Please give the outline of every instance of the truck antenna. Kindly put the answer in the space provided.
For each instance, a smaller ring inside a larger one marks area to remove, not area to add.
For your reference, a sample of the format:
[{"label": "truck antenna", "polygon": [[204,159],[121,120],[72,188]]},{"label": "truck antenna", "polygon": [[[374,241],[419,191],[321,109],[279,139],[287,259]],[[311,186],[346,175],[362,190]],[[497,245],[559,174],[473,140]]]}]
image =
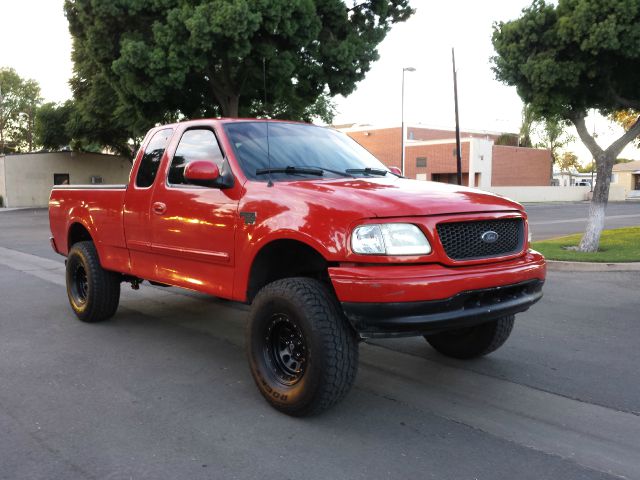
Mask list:
[{"label": "truck antenna", "polygon": [[[266,135],[267,145],[268,175],[268,179],[267,187],[272,187],[274,186],[271,175],[271,163],[270,152],[269,129],[269,117],[267,117],[266,121]],[[264,100],[264,108],[265,116],[267,116],[267,94],[266,71],[266,61],[264,56],[263,58],[263,78]]]}]

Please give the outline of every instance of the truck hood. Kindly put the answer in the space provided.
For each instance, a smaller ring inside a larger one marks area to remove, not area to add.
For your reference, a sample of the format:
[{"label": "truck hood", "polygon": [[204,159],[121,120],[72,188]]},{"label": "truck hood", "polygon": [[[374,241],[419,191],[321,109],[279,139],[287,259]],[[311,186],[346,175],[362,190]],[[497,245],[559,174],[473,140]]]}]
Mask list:
[{"label": "truck hood", "polygon": [[368,178],[299,181],[281,184],[296,191],[290,193],[312,198],[326,205],[330,204],[338,208],[370,212],[369,217],[393,217],[434,215],[458,213],[489,212],[493,211],[524,210],[521,205],[504,197],[475,189],[436,182],[421,181],[394,177]]}]

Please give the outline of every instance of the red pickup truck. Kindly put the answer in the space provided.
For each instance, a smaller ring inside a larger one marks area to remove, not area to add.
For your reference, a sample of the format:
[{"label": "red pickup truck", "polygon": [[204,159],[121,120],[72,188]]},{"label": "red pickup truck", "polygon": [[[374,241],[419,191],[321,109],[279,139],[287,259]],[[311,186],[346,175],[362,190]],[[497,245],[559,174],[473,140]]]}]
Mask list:
[{"label": "red pickup truck", "polygon": [[545,258],[529,248],[527,218],[522,206],[505,198],[465,187],[405,179],[390,170],[350,138],[331,129],[298,123],[259,120],[217,119],[184,122],[154,128],[148,133],[136,157],[128,185],[55,186],[50,196],[50,223],[53,249],[66,257],[67,292],[72,309],[82,322],[99,322],[116,314],[122,282],[177,286],[252,305],[246,332],[247,353],[253,377],[262,395],[278,410],[296,416],[315,414],[331,406],[346,395],[356,376],[359,341],[371,337],[421,336],[440,353],[457,358],[472,358],[489,353],[502,346],[513,328],[514,314],[526,310],[541,298],[545,272]]}]

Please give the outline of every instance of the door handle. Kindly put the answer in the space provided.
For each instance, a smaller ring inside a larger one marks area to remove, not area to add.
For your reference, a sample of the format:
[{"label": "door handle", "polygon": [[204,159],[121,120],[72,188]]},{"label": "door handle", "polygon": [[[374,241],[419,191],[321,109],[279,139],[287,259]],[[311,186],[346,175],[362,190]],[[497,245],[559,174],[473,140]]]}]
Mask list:
[{"label": "door handle", "polygon": [[158,215],[163,215],[166,211],[167,207],[165,203],[160,202],[157,202],[153,203],[152,208],[153,212]]}]

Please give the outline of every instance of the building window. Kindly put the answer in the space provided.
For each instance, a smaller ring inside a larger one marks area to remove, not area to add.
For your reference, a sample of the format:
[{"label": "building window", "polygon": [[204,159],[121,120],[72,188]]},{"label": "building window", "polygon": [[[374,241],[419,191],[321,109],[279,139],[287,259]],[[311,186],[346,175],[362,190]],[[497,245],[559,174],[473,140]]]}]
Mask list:
[{"label": "building window", "polygon": [[408,134],[408,139],[410,140],[414,140],[415,138],[415,136],[414,131],[409,131]]},{"label": "building window", "polygon": [[67,173],[54,173],[54,185],[66,185],[70,184],[70,175]]},{"label": "building window", "polygon": [[416,160],[416,167],[419,168],[426,168],[427,166],[427,158],[425,157],[417,157]]}]

